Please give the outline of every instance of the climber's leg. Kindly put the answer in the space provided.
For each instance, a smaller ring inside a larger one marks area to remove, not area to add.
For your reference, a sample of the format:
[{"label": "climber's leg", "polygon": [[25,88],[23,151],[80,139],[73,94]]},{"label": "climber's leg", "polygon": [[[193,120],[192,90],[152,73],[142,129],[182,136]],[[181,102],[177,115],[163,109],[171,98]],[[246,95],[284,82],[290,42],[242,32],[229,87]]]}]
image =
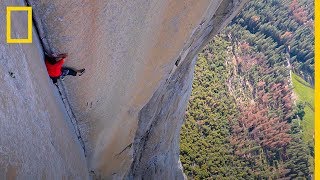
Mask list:
[{"label": "climber's leg", "polygon": [[85,71],[85,69],[84,68],[79,70],[74,70],[76,69],[68,67],[64,67],[62,68],[62,72],[61,79],[63,80],[65,76],[70,75],[74,76],[78,75],[81,76]]},{"label": "climber's leg", "polygon": [[62,76],[73,75],[71,76],[76,76],[78,72],[78,71],[72,68],[68,67],[63,67],[62,70]]},{"label": "climber's leg", "polygon": [[58,77],[50,77],[52,80],[54,84],[56,84],[58,79],[60,78]]}]

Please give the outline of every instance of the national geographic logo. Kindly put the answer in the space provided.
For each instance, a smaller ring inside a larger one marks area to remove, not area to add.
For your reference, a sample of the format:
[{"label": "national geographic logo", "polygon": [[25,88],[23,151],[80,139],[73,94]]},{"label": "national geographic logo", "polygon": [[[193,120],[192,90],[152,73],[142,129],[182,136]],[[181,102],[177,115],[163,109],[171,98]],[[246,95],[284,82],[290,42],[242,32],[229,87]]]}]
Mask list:
[{"label": "national geographic logo", "polygon": [[[8,6],[7,8],[7,12],[6,16],[7,24],[6,31],[7,29],[7,43],[12,43],[10,44],[19,43],[32,43],[32,7],[22,6]],[[26,11],[27,13],[27,25],[28,23],[27,30],[27,38],[20,38],[18,39],[12,38],[11,33],[11,13],[15,11]]]}]

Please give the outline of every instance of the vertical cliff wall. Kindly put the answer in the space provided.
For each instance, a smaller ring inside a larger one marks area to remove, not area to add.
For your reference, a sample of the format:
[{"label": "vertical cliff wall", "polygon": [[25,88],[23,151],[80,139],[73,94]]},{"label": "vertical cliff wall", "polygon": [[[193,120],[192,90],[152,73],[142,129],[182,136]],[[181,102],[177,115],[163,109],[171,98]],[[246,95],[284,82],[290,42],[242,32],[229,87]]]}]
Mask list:
[{"label": "vertical cliff wall", "polygon": [[186,42],[180,54],[176,59],[174,67],[167,77],[161,82],[159,87],[155,92],[152,97],[139,113],[139,121],[134,143],[133,142],[134,152],[133,154],[134,160],[130,170],[129,177],[144,179],[150,177],[164,177],[170,179],[179,179],[183,178],[182,171],[179,159],[179,135],[188,100],[191,93],[194,67],[197,53],[213,35],[217,34],[220,30],[237,13],[243,2],[238,4],[231,1],[221,1],[217,4],[210,4],[204,18],[201,22],[194,30]]},{"label": "vertical cliff wall", "polygon": [[[58,92],[55,86],[51,83],[46,71],[43,59],[42,49],[36,34],[33,33],[33,44],[6,44],[6,6],[15,6],[24,5],[23,2],[15,0],[5,0],[0,2],[0,134],[0,179],[61,179],[65,178],[72,179],[78,178],[83,179],[89,178],[88,170],[83,152],[75,135],[73,128],[69,123],[69,119],[65,111]],[[25,38],[27,34],[27,21],[26,14],[17,12],[13,12],[11,30],[12,38]]]},{"label": "vertical cliff wall", "polygon": [[65,82],[66,92],[79,125],[86,149],[88,165],[92,174],[97,177],[136,178],[134,177],[154,176],[166,178],[183,177],[178,167],[179,132],[187,102],[191,89],[193,65],[196,54],[205,41],[227,23],[242,5],[244,1],[232,0],[202,0],[198,1],[190,0],[179,1],[173,0],[119,0],[98,1],[94,0],[71,1],[29,0],[34,9],[37,24],[40,30],[40,36],[43,40],[47,50],[57,53],[62,52],[69,53],[67,65],[79,68],[85,67],[88,71],[83,76],[75,78],[66,78]]},{"label": "vertical cliff wall", "polygon": [[[141,178],[182,179],[183,175],[179,163],[179,133],[191,89],[193,68],[196,54],[205,42],[229,21],[242,6],[245,1],[237,0],[160,0],[69,0],[26,0],[33,7],[35,23],[46,51],[57,53],[69,53],[66,65],[78,68],[85,67],[87,72],[82,77],[66,77],[60,88],[65,89],[63,97],[67,97],[66,105],[71,107],[84,144],[86,159],[74,132],[75,127],[69,124],[70,119],[55,87],[50,83],[44,66],[41,48],[36,34],[34,34],[34,43],[30,45],[4,45],[4,33],[1,33],[1,77],[1,121],[1,132],[6,135],[0,137],[0,161],[1,165],[0,174],[18,176],[58,178],[62,177],[87,179],[89,171],[94,178]],[[4,6],[22,4],[22,1],[8,1],[1,7],[4,13]],[[19,30],[24,29],[19,23],[13,25],[13,30],[19,37]],[[5,26],[1,26],[1,32],[5,31]],[[0,20],[4,24],[4,14]]]}]

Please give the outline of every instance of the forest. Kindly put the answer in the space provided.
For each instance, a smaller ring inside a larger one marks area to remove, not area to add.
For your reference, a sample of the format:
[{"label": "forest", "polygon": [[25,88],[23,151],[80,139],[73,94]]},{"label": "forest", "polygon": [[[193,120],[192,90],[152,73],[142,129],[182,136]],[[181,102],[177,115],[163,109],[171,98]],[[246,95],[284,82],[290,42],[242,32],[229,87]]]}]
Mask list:
[{"label": "forest", "polygon": [[314,55],[313,2],[308,0],[255,0],[249,2],[235,19],[217,36],[207,45],[199,55],[194,74],[193,88],[181,133],[180,152],[180,159],[187,177],[192,179],[312,179],[314,167],[314,141],[313,136],[314,128],[313,124],[314,114],[313,96],[314,72]]}]

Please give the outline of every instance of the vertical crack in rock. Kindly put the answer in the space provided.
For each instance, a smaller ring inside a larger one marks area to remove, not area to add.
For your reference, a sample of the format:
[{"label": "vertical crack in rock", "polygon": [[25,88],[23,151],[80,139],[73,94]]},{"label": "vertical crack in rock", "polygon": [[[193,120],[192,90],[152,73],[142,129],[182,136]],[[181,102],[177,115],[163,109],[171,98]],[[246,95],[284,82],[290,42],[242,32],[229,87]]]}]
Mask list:
[{"label": "vertical crack in rock", "polygon": [[[58,86],[57,87],[62,100],[64,104],[64,106],[73,127],[74,131],[76,134],[80,144],[83,150],[85,158],[87,156],[85,146],[85,144],[80,131],[77,120],[68,100],[66,93],[65,87],[62,81],[59,80]],[[52,54],[54,51],[49,44],[47,39],[45,37],[45,31],[44,33],[41,27],[40,20],[36,15],[34,11],[33,12],[32,16],[33,26],[36,31],[36,33],[39,38],[41,46],[45,54]],[[32,4],[28,1],[30,0],[24,0],[25,4],[28,6],[32,7]]]},{"label": "vertical crack in rock", "polygon": [[139,113],[138,131],[137,130],[133,146],[134,152],[132,165],[127,175],[127,179],[144,179],[150,177],[157,177],[161,179],[181,179],[185,178],[179,158],[179,134],[186,108],[187,103],[191,93],[194,68],[198,51],[202,48],[211,37],[219,32],[223,27],[227,25],[236,14],[243,6],[246,1],[228,0],[222,0],[218,7],[209,20],[204,19],[194,31],[184,49],[176,59],[175,66],[168,76],[167,80],[162,82],[160,86],[154,94],[151,99],[143,108]]},{"label": "vertical crack in rock", "polygon": [[[40,41],[41,46],[45,54],[46,53],[53,53],[52,49],[44,35],[46,33],[42,32],[44,31],[42,27],[41,29],[40,20],[41,19],[36,16],[34,11],[33,10],[32,16],[32,20],[34,29],[36,30],[36,33]],[[32,4],[28,1],[30,0],[24,0],[25,4],[28,6],[32,7]]]},{"label": "vertical crack in rock", "polygon": [[59,93],[61,97],[68,115],[70,119],[80,144],[83,150],[85,158],[87,155],[84,141],[81,134],[76,117],[70,106],[70,105],[67,95],[66,97],[66,92],[65,87],[62,81],[57,81],[59,82],[58,87]]}]

